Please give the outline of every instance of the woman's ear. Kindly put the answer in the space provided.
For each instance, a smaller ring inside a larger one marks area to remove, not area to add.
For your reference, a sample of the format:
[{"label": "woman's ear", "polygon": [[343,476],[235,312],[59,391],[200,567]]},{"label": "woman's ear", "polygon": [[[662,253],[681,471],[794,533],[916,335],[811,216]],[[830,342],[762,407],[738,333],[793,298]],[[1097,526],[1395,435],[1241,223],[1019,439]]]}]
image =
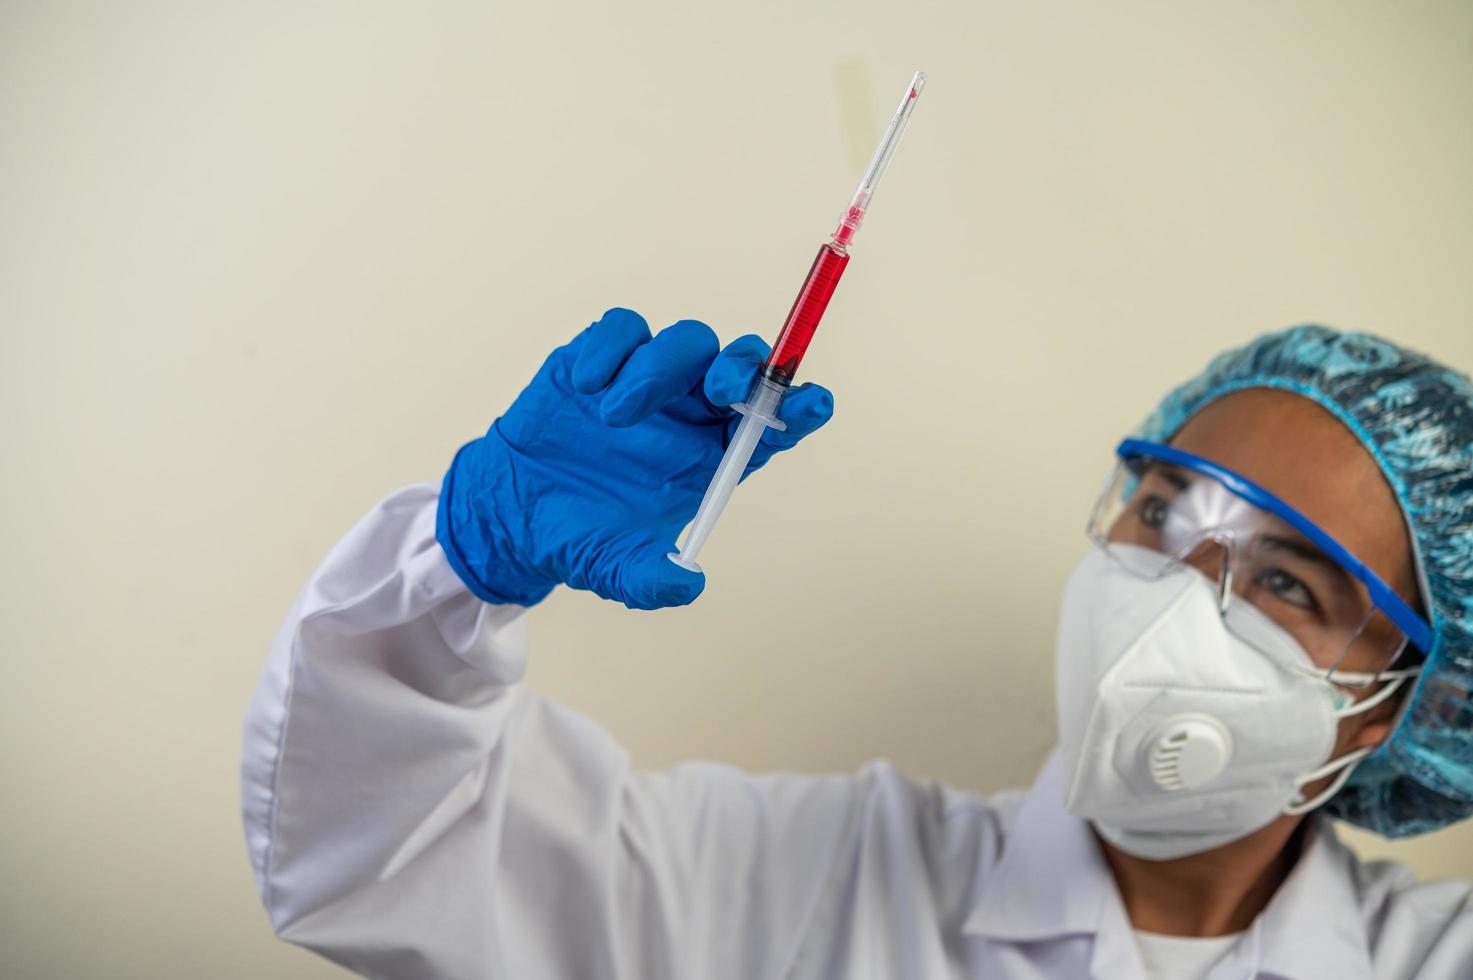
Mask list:
[{"label": "woman's ear", "polygon": [[1389,737],[1402,703],[1410,684],[1405,689],[1364,714],[1362,726],[1353,733],[1345,747],[1345,752],[1377,747]]},{"label": "woman's ear", "polygon": [[1392,726],[1391,719],[1369,721],[1361,729],[1355,733],[1347,747],[1347,751],[1353,751],[1364,748],[1373,748],[1381,744],[1390,734]]}]

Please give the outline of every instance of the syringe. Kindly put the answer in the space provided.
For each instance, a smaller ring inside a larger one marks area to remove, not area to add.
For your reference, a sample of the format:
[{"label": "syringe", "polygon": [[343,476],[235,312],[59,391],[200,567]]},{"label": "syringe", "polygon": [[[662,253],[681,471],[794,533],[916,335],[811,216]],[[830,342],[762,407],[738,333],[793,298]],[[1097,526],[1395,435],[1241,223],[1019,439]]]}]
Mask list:
[{"label": "syringe", "polygon": [[767,426],[783,430],[786,425],[777,418],[777,412],[849,260],[848,249],[872,203],[877,186],[901,138],[927,77],[924,72],[916,71],[831,239],[822,245],[747,401],[731,406],[743,417],[710,483],[679,552],[668,555],[676,564],[694,571],[702,571],[697,559],[731,496]]}]

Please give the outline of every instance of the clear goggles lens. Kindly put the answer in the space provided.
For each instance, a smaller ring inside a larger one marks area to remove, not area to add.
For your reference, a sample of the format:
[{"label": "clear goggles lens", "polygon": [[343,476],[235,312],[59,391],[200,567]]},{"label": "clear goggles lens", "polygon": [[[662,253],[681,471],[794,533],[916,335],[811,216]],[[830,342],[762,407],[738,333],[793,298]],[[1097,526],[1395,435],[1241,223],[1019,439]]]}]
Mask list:
[{"label": "clear goggles lens", "polygon": [[[1214,583],[1228,628],[1241,619],[1227,614],[1234,603],[1246,602],[1295,639],[1322,675],[1345,688],[1364,689],[1393,678],[1381,676],[1410,662],[1408,635],[1371,601],[1365,585],[1281,518],[1234,493],[1215,478],[1144,455],[1120,460],[1095,509],[1088,534],[1113,559],[1143,579],[1161,578],[1189,565]],[[1240,637],[1251,644],[1255,638],[1242,630]]]}]

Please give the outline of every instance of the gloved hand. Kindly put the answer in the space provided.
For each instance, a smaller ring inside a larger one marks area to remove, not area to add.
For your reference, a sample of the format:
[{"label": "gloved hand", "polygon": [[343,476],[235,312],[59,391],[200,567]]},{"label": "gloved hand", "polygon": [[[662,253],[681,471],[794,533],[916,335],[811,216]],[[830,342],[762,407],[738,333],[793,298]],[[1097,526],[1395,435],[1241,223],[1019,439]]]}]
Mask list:
[{"label": "gloved hand", "polygon": [[[436,537],[453,567],[472,592],[487,602],[534,605],[561,582],[644,610],[692,602],[704,588],[705,577],[668,561],[680,529],[692,519],[740,417],[727,406],[746,398],[769,348],[757,335],[742,336],[721,351],[715,333],[703,323],[684,319],[652,337],[645,319],[630,310],[615,308],[549,356],[534,379],[486,435],[460,449],[442,483]],[[832,394],[823,387],[804,383],[788,392],[779,412],[787,431],[767,429],[743,477],[824,424],[832,415]]]}]

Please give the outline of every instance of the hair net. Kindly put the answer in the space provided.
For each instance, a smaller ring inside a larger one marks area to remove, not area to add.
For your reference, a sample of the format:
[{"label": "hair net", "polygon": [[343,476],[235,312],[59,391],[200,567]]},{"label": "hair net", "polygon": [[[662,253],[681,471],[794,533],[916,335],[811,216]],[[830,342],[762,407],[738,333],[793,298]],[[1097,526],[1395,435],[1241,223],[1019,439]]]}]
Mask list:
[{"label": "hair net", "polygon": [[1372,454],[1394,491],[1409,528],[1420,586],[1434,636],[1424,669],[1390,738],[1357,769],[1345,788],[1326,805],[1329,813],[1392,838],[1430,831],[1473,814],[1473,384],[1468,377],[1379,338],[1310,325],[1269,334],[1215,357],[1202,374],[1171,392],[1141,428],[1140,437],[1165,442],[1203,405],[1229,392],[1256,387],[1283,389],[1309,397],[1343,422]]}]

